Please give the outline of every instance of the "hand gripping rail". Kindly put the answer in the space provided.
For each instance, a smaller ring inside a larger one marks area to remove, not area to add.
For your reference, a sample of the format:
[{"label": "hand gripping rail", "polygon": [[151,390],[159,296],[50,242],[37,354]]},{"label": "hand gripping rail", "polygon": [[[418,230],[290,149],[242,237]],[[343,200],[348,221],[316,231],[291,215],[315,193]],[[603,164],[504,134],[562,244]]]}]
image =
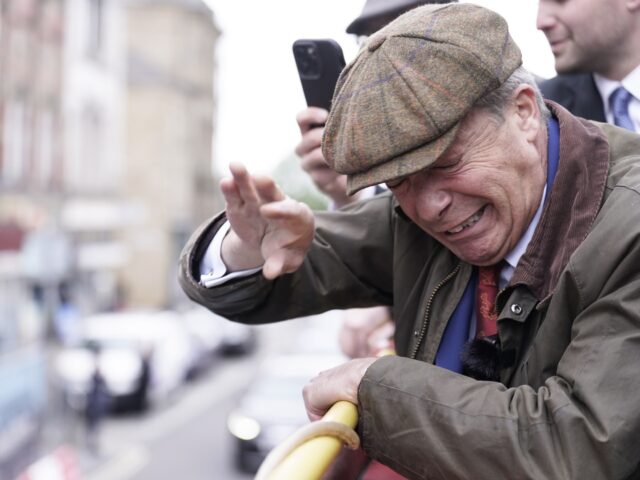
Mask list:
[{"label": "hand gripping rail", "polygon": [[358,420],[357,408],[354,404],[344,401],[339,401],[330,408],[321,420],[313,422],[298,430],[284,442],[270,452],[257,473],[255,480],[317,480],[321,478],[338,455],[344,443],[347,447],[355,450],[360,446],[359,438],[354,430]]}]

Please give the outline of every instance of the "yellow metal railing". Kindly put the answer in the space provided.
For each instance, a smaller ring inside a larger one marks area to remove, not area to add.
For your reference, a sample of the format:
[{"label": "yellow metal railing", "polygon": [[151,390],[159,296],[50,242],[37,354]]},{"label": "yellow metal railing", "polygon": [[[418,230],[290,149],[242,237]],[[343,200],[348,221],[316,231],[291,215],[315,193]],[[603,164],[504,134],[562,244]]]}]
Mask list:
[{"label": "yellow metal railing", "polygon": [[357,436],[353,430],[357,424],[358,418],[357,408],[354,404],[344,401],[339,401],[330,408],[321,420],[309,424],[309,428],[303,428],[284,443],[272,451],[260,468],[255,480],[319,480],[331,465],[340,452],[346,439],[344,433],[350,430],[356,441],[351,447],[357,447]]},{"label": "yellow metal railing", "polygon": [[[353,449],[359,448],[359,440],[354,430],[358,422],[358,411],[355,405],[346,401],[339,401],[330,408],[320,421],[312,423],[296,432],[288,439],[269,454],[261,466],[254,480],[320,480],[339,454],[344,444]],[[395,355],[395,350],[391,348],[384,348],[378,352],[377,357]]]}]

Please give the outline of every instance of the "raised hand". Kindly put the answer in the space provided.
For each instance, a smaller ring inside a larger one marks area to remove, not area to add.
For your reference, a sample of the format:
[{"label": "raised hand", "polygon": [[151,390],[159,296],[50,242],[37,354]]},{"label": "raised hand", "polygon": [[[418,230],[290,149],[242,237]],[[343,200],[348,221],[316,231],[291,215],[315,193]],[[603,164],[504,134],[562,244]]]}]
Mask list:
[{"label": "raised hand", "polygon": [[222,258],[229,271],[247,269],[263,265],[263,274],[268,280],[297,270],[302,263],[313,238],[314,228],[314,217],[309,207],[286,196],[269,177],[261,176],[251,176],[243,165],[236,163],[229,166],[233,177],[221,180],[220,186],[226,202],[226,212],[231,228],[222,245]]}]

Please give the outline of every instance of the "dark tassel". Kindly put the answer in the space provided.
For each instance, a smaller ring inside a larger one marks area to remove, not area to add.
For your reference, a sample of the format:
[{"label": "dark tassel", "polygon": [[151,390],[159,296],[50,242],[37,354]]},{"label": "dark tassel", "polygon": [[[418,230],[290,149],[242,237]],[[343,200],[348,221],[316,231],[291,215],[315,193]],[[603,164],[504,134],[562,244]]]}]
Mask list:
[{"label": "dark tassel", "polygon": [[492,336],[473,339],[464,345],[461,354],[461,359],[463,366],[463,374],[478,380],[499,381],[500,377],[500,345],[497,336]]}]

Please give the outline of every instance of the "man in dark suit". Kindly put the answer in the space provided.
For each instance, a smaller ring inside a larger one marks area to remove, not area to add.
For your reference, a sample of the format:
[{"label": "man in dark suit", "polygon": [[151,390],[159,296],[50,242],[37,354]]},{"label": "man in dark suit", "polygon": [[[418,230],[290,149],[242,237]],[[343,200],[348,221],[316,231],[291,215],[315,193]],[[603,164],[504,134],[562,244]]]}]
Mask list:
[{"label": "man in dark suit", "polygon": [[536,26],[546,35],[555,59],[555,67],[559,75],[541,84],[541,90],[544,96],[559,103],[576,115],[599,121],[612,123],[640,133],[640,41],[640,0],[613,0],[606,2],[595,0],[540,0]]}]

